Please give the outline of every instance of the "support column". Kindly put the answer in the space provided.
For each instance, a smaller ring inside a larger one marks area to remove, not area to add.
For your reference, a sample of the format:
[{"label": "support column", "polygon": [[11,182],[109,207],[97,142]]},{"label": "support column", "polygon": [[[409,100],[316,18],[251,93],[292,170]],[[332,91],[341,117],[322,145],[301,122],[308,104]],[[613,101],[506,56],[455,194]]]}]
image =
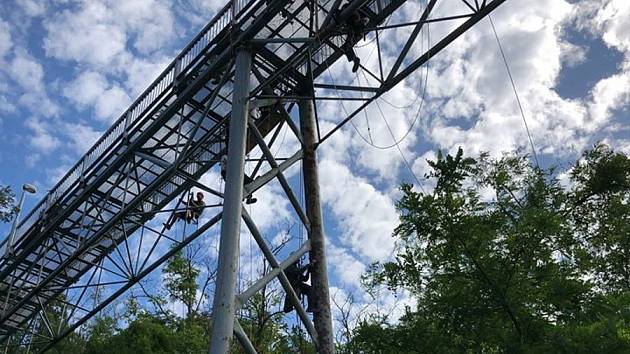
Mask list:
[{"label": "support column", "polygon": [[323,229],[323,220],[320,202],[319,183],[316,150],[316,126],[313,103],[311,99],[301,99],[298,104],[299,108],[301,130],[303,141],[303,170],[305,194],[306,213],[311,226],[308,234],[311,245],[309,257],[312,266],[311,275],[312,295],[311,302],[315,309],[314,316],[314,324],[318,338],[317,353],[324,354],[334,353],[334,342],[327,271],[326,250]]},{"label": "support column", "polygon": [[221,223],[221,230],[217,278],[212,317],[212,333],[209,354],[224,354],[229,352],[231,340],[234,332],[235,312],[235,301],[239,251],[239,245],[243,192],[244,166],[248,108],[249,84],[251,69],[251,53],[248,48],[238,48],[236,56],[236,63],[234,89],[232,100],[232,110],[229,125],[228,155],[224,198],[223,215]]}]

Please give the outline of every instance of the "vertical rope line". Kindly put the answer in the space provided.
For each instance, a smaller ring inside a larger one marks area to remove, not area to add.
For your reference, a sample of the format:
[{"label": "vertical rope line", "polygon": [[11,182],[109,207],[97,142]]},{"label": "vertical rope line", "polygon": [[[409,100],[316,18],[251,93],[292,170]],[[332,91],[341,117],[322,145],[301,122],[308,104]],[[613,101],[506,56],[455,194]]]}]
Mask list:
[{"label": "vertical rope line", "polygon": [[494,24],[490,15],[487,16],[489,20],[501,55],[508,74],[509,78],[522,118],[528,137],[535,161],[537,167],[540,168],[536,150],[533,141],[531,133],[527,122],[519,95],[511,72],[510,67],[502,46]]}]

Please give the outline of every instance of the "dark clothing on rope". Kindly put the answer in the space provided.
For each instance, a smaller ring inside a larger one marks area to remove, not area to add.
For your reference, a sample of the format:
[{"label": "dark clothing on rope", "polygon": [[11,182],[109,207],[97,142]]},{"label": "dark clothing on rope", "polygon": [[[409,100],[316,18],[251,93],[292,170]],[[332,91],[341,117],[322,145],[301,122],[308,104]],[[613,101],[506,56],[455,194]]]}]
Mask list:
[{"label": "dark clothing on rope", "polygon": [[[309,279],[310,273],[310,264],[299,268],[298,262],[295,262],[287,267],[284,271],[298,299],[301,299],[302,294],[307,297],[307,312],[313,312],[311,305],[311,300],[312,290],[310,285],[305,282]],[[287,294],[285,297],[283,312],[288,313],[295,309]]]},{"label": "dark clothing on rope", "polygon": [[[346,56],[349,62],[353,62],[352,72],[354,73],[359,70],[360,61],[354,50],[354,46],[364,35],[364,31],[369,20],[369,18],[360,10],[355,10],[346,21],[342,24],[347,32],[346,39],[341,48]],[[339,13],[340,13],[348,6],[348,2],[340,8]]]},{"label": "dark clothing on rope", "polygon": [[173,216],[170,217],[168,221],[164,224],[167,230],[170,230],[173,225],[179,220],[184,220],[189,224],[193,222],[198,222],[199,218],[201,215],[205,207],[205,203],[203,197],[196,199],[190,199],[188,203],[187,208],[183,211],[176,212]]},{"label": "dark clothing on rope", "polygon": [[185,216],[186,217],[186,221],[189,222],[193,219],[197,220],[200,216],[203,211],[205,204],[203,200],[192,200],[188,209]]}]

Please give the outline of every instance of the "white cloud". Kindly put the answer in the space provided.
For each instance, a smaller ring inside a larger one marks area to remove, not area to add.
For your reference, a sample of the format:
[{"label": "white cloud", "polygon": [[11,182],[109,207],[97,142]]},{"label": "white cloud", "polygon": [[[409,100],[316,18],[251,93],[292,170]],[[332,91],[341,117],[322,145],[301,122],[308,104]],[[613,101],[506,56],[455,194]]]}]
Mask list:
[{"label": "white cloud", "polygon": [[612,111],[624,107],[630,103],[630,71],[611,76],[598,82],[592,91],[592,101],[589,105],[590,116],[592,120],[591,124],[595,126],[602,126],[611,115]]},{"label": "white cloud", "polygon": [[165,56],[152,57],[149,59],[141,58],[130,55],[124,55],[119,59],[124,68],[125,78],[124,84],[133,97],[138,96],[167,66],[171,62],[172,58]]},{"label": "white cloud", "polygon": [[131,99],[127,94],[124,89],[107,81],[105,76],[96,72],[89,71],[81,74],[63,90],[63,95],[82,108],[93,107],[97,118],[101,120],[114,120],[130,105]]},{"label": "white cloud", "polygon": [[562,63],[568,67],[574,67],[582,63],[586,59],[588,48],[585,46],[579,46],[571,43],[567,41],[560,43],[561,49],[561,59]]},{"label": "white cloud", "polygon": [[627,106],[630,102],[630,34],[627,30],[630,26],[630,5],[627,1],[609,0],[603,3],[596,1],[585,1],[580,3],[576,10],[576,22],[581,26],[590,30],[595,35],[600,37],[610,47],[625,54],[625,61],[621,64],[619,72],[598,82],[591,91],[592,98],[588,105],[591,126],[596,127],[603,126],[611,116],[614,111]]},{"label": "white cloud", "polygon": [[2,95],[0,95],[0,112],[9,113],[13,113],[16,109],[15,105],[11,102],[10,102],[8,98]]},{"label": "white cloud", "polygon": [[189,21],[196,26],[205,25],[214,15],[220,9],[225,6],[225,2],[213,0],[176,0],[174,8],[179,15]]},{"label": "white cloud", "polygon": [[[471,154],[484,150],[494,154],[528,144],[527,136],[517,103],[488,21],[482,21],[462,39],[455,42],[437,57],[435,74],[429,84],[431,97],[446,99],[439,109],[439,115],[430,122],[431,137],[437,145],[450,150],[460,145]],[[553,90],[561,68],[561,58],[565,53],[559,37],[561,27],[571,15],[571,6],[564,1],[552,1],[541,4],[521,4],[515,3],[501,7],[493,17],[517,87],[526,118],[536,146],[540,149],[560,150],[575,141],[575,134],[566,132],[584,129],[584,109],[581,104],[563,99]]]},{"label": "white cloud", "polygon": [[344,287],[353,287],[357,289],[361,289],[361,282],[360,284],[361,276],[365,273],[366,269],[365,264],[349,253],[348,250],[337,246],[332,242],[327,242],[327,252],[329,267],[334,273]]},{"label": "white cloud", "polygon": [[58,115],[60,109],[55,102],[52,101],[47,94],[44,78],[44,70],[41,64],[21,47],[15,50],[13,58],[7,65],[8,74],[18,86],[22,88],[24,92],[17,101],[33,113],[46,117],[50,117]]},{"label": "white cloud", "polygon": [[287,220],[293,219],[293,215],[289,211],[290,206],[286,197],[278,182],[272,182],[254,193],[254,197],[257,198],[257,202],[247,207],[247,210],[256,223],[257,227],[262,231],[267,231],[285,224]]},{"label": "white cloud", "polygon": [[68,139],[72,142],[72,147],[78,154],[82,154],[86,152],[100,137],[104,132],[94,130],[92,127],[82,124],[75,124],[67,123],[63,125],[65,128],[64,130],[67,134]]},{"label": "white cloud", "polygon": [[26,91],[43,92],[45,88],[43,80],[44,76],[44,72],[42,66],[34,59],[27,54],[24,50],[21,49],[16,51],[16,54],[9,66],[9,73],[17,84],[21,86]]},{"label": "white cloud", "polygon": [[63,11],[59,14],[43,22],[48,33],[44,41],[44,45],[47,55],[66,60],[72,60],[100,68],[107,71],[125,69],[119,59],[129,52],[126,45],[130,40],[133,48],[142,53],[147,54],[162,48],[176,37],[175,20],[169,5],[165,3],[152,0],[130,1],[113,1],[103,0],[81,2],[75,9]]},{"label": "white cloud", "polygon": [[51,100],[45,92],[26,92],[19,98],[18,102],[23,106],[30,110],[33,113],[47,118],[54,117],[58,116],[60,112],[60,108],[55,102]]},{"label": "white cloud", "polygon": [[137,0],[133,1],[120,1],[108,2],[111,7],[111,11],[113,22],[118,25],[127,28],[127,30],[134,34],[134,38],[133,47],[143,53],[149,53],[162,47],[176,37],[175,24],[175,19],[168,2],[153,0]]},{"label": "white cloud", "polygon": [[13,45],[12,38],[10,31],[10,24],[0,18],[0,60],[9,52]]},{"label": "white cloud", "polygon": [[330,159],[323,159],[319,165],[322,184],[320,186],[323,203],[332,210],[331,211],[339,224],[339,231],[338,238],[342,245],[351,247],[356,252],[370,261],[384,260],[390,256],[394,247],[394,243],[391,234],[398,221],[397,215],[393,205],[393,201],[375,188],[364,179],[353,175],[348,167]]},{"label": "white cloud", "polygon": [[[603,32],[602,39],[609,45],[623,52],[630,53],[630,34],[627,29],[630,28],[630,7],[627,1],[621,0],[608,0],[604,5],[599,1],[595,1],[597,11],[597,15],[589,22],[593,29]],[[587,1],[583,6],[588,10],[591,9]],[[588,21],[587,18],[582,20]]]},{"label": "white cloud", "polygon": [[116,25],[113,20],[113,14],[105,3],[98,1],[87,1],[81,3],[77,12],[66,10],[44,21],[44,26],[48,33],[44,40],[44,48],[47,55],[60,59],[77,61],[97,66],[110,66],[118,56],[125,51],[127,37],[124,27]]},{"label": "white cloud", "polygon": [[46,154],[50,153],[57,148],[60,144],[59,139],[54,136],[50,133],[48,128],[45,123],[37,119],[31,119],[26,122],[27,127],[34,133],[30,139],[30,144],[37,150],[42,153]]},{"label": "white cloud", "polygon": [[47,3],[42,1],[28,0],[17,0],[16,2],[24,11],[27,15],[31,17],[35,17],[42,16],[46,11],[47,7]]}]

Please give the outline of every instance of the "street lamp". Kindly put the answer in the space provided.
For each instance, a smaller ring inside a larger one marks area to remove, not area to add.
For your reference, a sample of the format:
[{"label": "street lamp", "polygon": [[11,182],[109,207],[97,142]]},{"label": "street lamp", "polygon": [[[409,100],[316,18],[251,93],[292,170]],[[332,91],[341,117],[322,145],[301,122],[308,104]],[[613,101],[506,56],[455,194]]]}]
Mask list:
[{"label": "street lamp", "polygon": [[23,205],[26,193],[33,194],[37,193],[37,188],[31,184],[25,183],[22,187],[22,191],[19,204],[16,215],[13,222],[11,230],[9,236],[6,248],[5,257],[10,256],[13,252],[13,244],[19,218]]}]

